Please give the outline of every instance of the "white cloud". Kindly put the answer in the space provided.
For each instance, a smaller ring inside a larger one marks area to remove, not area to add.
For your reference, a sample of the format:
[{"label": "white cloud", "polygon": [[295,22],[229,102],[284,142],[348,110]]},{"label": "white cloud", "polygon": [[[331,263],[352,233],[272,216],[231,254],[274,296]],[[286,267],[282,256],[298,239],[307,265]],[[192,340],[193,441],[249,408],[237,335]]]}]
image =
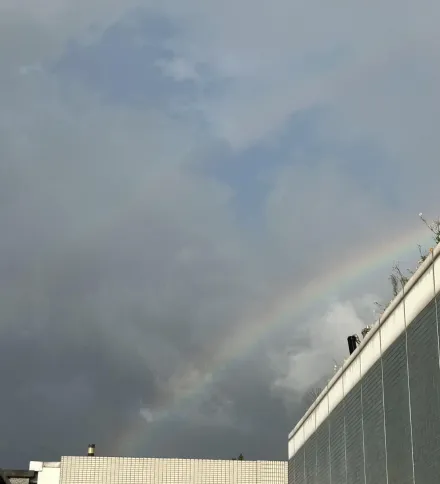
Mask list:
[{"label": "white cloud", "polygon": [[303,333],[304,344],[300,347],[296,346],[283,353],[272,355],[272,363],[279,376],[273,383],[273,391],[283,396],[288,406],[299,402],[306,392],[322,383],[322,378],[331,377],[336,364],[339,367],[348,355],[347,337],[353,334],[358,334],[361,338],[361,329],[374,322],[374,303],[375,297],[371,295],[367,295],[354,301],[344,301],[332,303],[321,317],[313,317],[303,322]]}]

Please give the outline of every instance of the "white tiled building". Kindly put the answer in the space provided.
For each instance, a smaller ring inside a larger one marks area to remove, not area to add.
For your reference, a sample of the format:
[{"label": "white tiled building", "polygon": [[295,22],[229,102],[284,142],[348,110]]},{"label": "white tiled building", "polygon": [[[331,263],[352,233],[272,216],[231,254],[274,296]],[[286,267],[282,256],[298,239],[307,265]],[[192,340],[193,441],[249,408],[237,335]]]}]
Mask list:
[{"label": "white tiled building", "polygon": [[190,459],[145,458],[99,457],[80,457],[66,456],[58,463],[31,462],[30,470],[38,471],[38,484],[287,484],[287,462],[277,461],[257,461]]}]

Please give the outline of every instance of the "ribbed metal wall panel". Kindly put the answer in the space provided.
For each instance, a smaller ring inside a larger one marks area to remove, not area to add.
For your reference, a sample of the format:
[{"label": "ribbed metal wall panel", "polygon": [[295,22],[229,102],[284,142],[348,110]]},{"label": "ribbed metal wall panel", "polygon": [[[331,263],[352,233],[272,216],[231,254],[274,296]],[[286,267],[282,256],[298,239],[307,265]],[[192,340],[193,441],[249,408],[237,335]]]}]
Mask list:
[{"label": "ribbed metal wall panel", "polygon": [[304,445],[295,455],[293,460],[294,484],[306,484],[305,480],[305,476],[304,469],[305,471],[304,460]]},{"label": "ribbed metal wall panel", "polygon": [[402,334],[386,352],[383,356],[383,371],[385,402],[385,414],[387,438],[386,442],[387,446],[388,474],[390,483],[402,484],[413,483],[411,439],[411,432],[409,414],[409,402],[405,334]]},{"label": "ribbed metal wall panel", "polygon": [[387,484],[386,467],[385,436],[382,382],[382,374],[381,361],[378,360],[363,379],[362,384],[363,412],[364,443],[365,457],[366,484]]},{"label": "ribbed metal wall panel", "polygon": [[316,433],[317,455],[317,477],[316,484],[330,484],[330,472],[329,449],[329,423],[330,422],[326,421],[317,429]]},{"label": "ribbed metal wall panel", "polygon": [[329,417],[330,431],[330,453],[331,475],[331,480],[332,484],[345,484],[346,482],[345,442],[344,415],[344,410],[343,401],[333,410]]},{"label": "ribbed metal wall panel", "polygon": [[434,300],[416,319],[408,329],[408,351],[411,397],[411,407],[414,449],[415,476],[416,482],[425,483],[437,482],[440,475],[440,380],[436,312]]},{"label": "ribbed metal wall panel", "polygon": [[347,484],[364,484],[364,478],[363,442],[362,425],[361,387],[360,382],[348,394],[345,399],[345,416],[346,438],[347,477]]},{"label": "ribbed metal wall panel", "polygon": [[288,484],[295,484],[295,476],[294,472],[295,464],[295,455],[294,457],[290,458],[288,462]]},{"label": "ribbed metal wall panel", "polygon": [[317,455],[316,450],[316,432],[307,440],[304,447],[305,451],[305,460],[304,458],[305,466],[305,480],[306,484],[316,484],[316,472],[317,468],[316,463],[316,459]]}]

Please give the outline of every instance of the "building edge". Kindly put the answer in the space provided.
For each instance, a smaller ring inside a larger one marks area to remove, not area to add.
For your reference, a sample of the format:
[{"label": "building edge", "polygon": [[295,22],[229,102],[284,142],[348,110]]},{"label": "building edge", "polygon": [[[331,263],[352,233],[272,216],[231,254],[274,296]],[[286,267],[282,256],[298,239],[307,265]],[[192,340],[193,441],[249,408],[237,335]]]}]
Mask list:
[{"label": "building edge", "polygon": [[[332,377],[314,402],[288,435],[288,459],[290,460],[293,456],[303,445],[336,406],[353,387],[380,357],[381,353],[389,347],[405,329],[405,324],[396,323],[389,333],[386,347],[380,351],[374,350],[375,355],[368,363],[368,368],[362,372],[361,363],[361,356],[371,349],[375,339],[380,339],[379,330],[390,324],[394,323],[393,319],[397,319],[399,312],[403,313],[403,306],[405,302],[407,325],[410,325],[417,315],[429,302],[436,295],[440,292],[440,283],[428,297],[422,297],[413,303],[411,308],[407,308],[407,301],[412,299],[419,285],[424,286],[426,281],[426,276],[431,275],[430,283],[437,271],[440,279],[440,267],[436,267],[436,263],[440,266],[438,259],[440,255],[440,244],[438,244],[419,267],[396,297],[392,301],[378,320],[374,323],[361,344],[345,361],[336,374]],[[356,370],[355,365],[359,365],[359,375],[349,375],[349,371]],[[335,391],[337,384],[341,383],[342,391]],[[348,379],[348,388],[344,384],[344,379]],[[337,393],[330,399],[331,392]],[[419,288],[423,291],[424,287]]]}]

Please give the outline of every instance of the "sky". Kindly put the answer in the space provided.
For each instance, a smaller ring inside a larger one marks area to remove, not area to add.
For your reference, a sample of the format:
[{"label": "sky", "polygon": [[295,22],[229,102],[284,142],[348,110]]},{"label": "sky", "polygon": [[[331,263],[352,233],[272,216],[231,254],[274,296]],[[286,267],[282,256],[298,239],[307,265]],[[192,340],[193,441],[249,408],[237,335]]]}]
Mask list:
[{"label": "sky", "polygon": [[[436,131],[440,115],[439,4],[432,0],[404,3],[393,0],[362,2],[335,1],[185,0],[1,0],[0,15],[0,367],[3,395],[0,416],[1,467],[26,467],[29,460],[59,460],[61,455],[84,455],[89,443],[95,443],[98,455],[212,458],[287,459],[287,435],[306,408],[308,391],[323,383],[347,355],[346,336],[375,321],[377,304],[390,300],[389,270],[400,256],[404,268],[416,264],[418,238],[426,240],[418,213],[434,218],[439,215],[440,138]],[[301,303],[302,290],[315,282],[320,290]],[[358,258],[341,274],[340,268],[352,257]],[[289,309],[282,308],[297,295],[297,302]],[[324,277],[329,281],[324,289],[318,282]]]}]

